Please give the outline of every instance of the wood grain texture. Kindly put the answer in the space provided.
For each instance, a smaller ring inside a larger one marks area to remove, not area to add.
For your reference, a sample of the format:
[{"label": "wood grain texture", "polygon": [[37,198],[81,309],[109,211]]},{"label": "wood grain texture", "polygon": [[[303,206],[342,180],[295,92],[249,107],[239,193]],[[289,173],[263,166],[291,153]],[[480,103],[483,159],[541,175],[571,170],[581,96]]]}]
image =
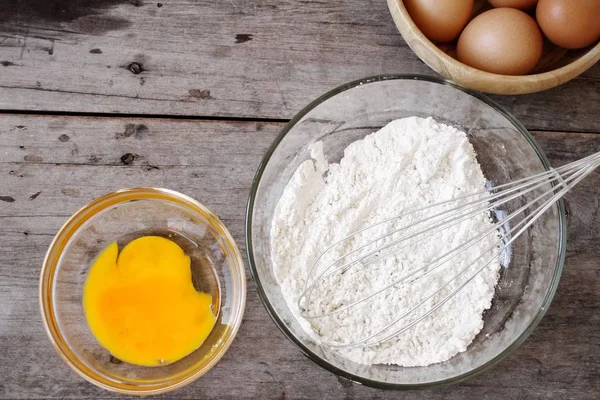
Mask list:
[{"label": "wood grain texture", "polygon": [[[352,80],[383,73],[414,73],[435,75],[408,47],[398,32],[385,2],[380,0],[341,0],[337,1],[307,0],[163,0],[159,3],[139,0],[90,0],[83,2],[63,0],[20,0],[16,2],[0,2],[0,109],[12,110],[64,111],[113,113],[211,116],[288,119],[316,97],[337,86]],[[596,65],[581,76],[562,86],[539,94],[495,98],[531,129],[575,131],[600,131],[600,66]]]},{"label": "wood grain texture", "polygon": [[[141,185],[163,186],[191,195],[215,211],[229,227],[240,247],[245,248],[243,231],[245,206],[252,178],[262,156],[282,126],[278,123],[226,122],[124,118],[90,118],[1,115],[0,123],[0,398],[112,398],[119,397],[88,384],[69,369],[55,352],[45,335],[38,309],[38,278],[44,254],[53,236],[70,214],[95,197],[118,188]],[[600,172],[591,175],[566,197],[569,237],[566,264],[556,297],[543,321],[526,343],[496,367],[454,387],[424,392],[396,392],[373,389],[340,379],[309,361],[277,329],[260,302],[253,283],[249,281],[248,300],[243,325],[229,352],[209,374],[192,384],[162,398],[263,399],[461,399],[468,398],[513,399],[595,399],[600,389],[600,249]],[[600,135],[553,132],[533,132],[554,166],[600,150]],[[133,154],[133,162],[127,166],[121,159],[126,154]]]},{"label": "wood grain texture", "polygon": [[[600,43],[586,51],[572,52],[564,57],[556,57],[556,51],[546,53],[536,68],[544,67],[549,70],[539,73],[533,73],[528,75],[512,76],[491,73],[473,68],[460,62],[450,54],[456,50],[454,44],[442,49],[425,37],[412,20],[404,5],[402,0],[387,0],[390,11],[398,29],[409,46],[427,65],[445,77],[466,87],[489,93],[512,95],[532,93],[543,91],[565,83],[583,73],[597,63],[600,59]],[[482,7],[484,0],[478,0],[476,7]],[[553,68],[553,64],[560,65],[560,68]],[[565,61],[560,59],[569,60],[564,66]],[[561,51],[559,55],[565,55]],[[572,56],[578,53],[576,57]]]}]

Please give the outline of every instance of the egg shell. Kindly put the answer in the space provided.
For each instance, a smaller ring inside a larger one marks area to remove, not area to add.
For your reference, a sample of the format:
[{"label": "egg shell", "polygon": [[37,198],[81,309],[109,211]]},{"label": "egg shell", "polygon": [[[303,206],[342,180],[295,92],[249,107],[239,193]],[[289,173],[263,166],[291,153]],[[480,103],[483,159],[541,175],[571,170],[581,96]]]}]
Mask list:
[{"label": "egg shell", "polygon": [[496,8],[501,7],[505,7],[516,8],[522,10],[528,10],[533,9],[538,2],[538,0],[488,0],[489,4]]},{"label": "egg shell", "polygon": [[561,47],[569,49],[575,49],[585,47],[597,41],[600,37],[600,0],[540,0],[536,9],[536,17],[539,25],[545,36],[552,42]]},{"label": "egg shell", "polygon": [[535,21],[528,15],[522,11],[511,8],[495,8],[482,13],[471,21],[462,32],[457,45],[457,54],[459,61],[478,69],[489,72],[507,75],[523,75],[528,73],[534,68],[541,58],[543,47],[543,37]]},{"label": "egg shell", "polygon": [[413,21],[425,36],[433,41],[445,43],[455,40],[459,35],[468,22],[472,14],[474,4],[474,0],[459,0],[445,1],[433,0],[405,0],[403,3],[407,10]]}]

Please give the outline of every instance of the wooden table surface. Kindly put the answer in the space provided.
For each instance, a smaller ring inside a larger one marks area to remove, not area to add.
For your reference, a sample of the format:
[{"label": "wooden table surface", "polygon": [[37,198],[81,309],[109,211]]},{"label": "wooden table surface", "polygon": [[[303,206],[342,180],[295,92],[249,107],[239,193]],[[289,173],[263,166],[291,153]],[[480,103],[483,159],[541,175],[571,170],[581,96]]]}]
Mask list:
[{"label": "wooden table surface", "polygon": [[[39,314],[37,290],[41,262],[54,234],[72,213],[95,197],[119,188],[144,185],[167,187],[195,197],[220,215],[244,251],[244,209],[254,172],[267,148],[287,120],[315,97],[334,87],[354,79],[381,73],[416,73],[436,75],[411,52],[397,32],[384,0],[162,0],[155,2],[140,0],[0,0],[0,398],[118,398],[82,380],[63,363],[48,341]],[[594,173],[567,196],[568,240],[566,264],[557,294],[545,318],[526,343],[496,367],[453,387],[421,392],[382,391],[343,380],[312,363],[280,333],[267,314],[250,279],[244,324],[229,352],[207,376],[164,398],[357,399],[501,399],[524,398],[596,399],[600,392],[600,173]],[[533,95],[494,97],[528,127],[555,166],[600,150],[600,68],[598,64],[578,78],[558,88]]]}]

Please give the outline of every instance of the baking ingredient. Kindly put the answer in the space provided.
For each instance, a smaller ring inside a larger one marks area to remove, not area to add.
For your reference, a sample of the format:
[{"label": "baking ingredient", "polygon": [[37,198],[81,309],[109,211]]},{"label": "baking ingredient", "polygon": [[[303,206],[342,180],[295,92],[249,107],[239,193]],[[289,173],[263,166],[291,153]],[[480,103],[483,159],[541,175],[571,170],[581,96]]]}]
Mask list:
[{"label": "baking ingredient", "polygon": [[206,339],[214,326],[216,319],[212,311],[212,298],[209,294],[197,292],[192,283],[190,259],[178,245],[169,239],[156,236],[145,236],[132,241],[124,247],[119,255],[117,243],[110,244],[96,259],[91,266],[84,289],[83,303],[88,325],[99,343],[118,359],[135,365],[150,366],[169,364],[182,358],[198,348]]},{"label": "baking ingredient", "polygon": [[[398,291],[390,291],[352,308],[325,318],[308,321],[301,317],[297,302],[303,290],[312,264],[325,249],[347,235],[375,223],[431,203],[452,199],[462,194],[482,190],[486,182],[471,145],[463,132],[429,118],[412,117],[393,121],[377,132],[349,145],[339,163],[327,163],[323,153],[323,143],[317,142],[311,146],[311,159],[300,164],[283,191],[274,213],[270,235],[273,270],[289,308],[303,328],[317,340],[348,343],[365,337],[391,321],[441,286],[442,281],[472,258],[495,246],[497,237],[490,236],[461,255],[448,265],[448,274],[437,275],[398,285]],[[422,366],[444,361],[465,350],[483,326],[482,312],[490,307],[500,266],[495,260],[443,306],[419,323],[392,339],[374,346],[339,349],[341,355],[361,364],[397,364],[405,366]],[[462,242],[493,226],[487,215],[461,222],[448,230],[363,268],[354,268],[334,276],[329,284],[316,286],[312,296],[318,313],[365,295],[443,254]],[[461,278],[434,296],[424,307],[430,308],[465,280]],[[329,255],[325,264],[356,247],[359,242],[351,242]],[[402,226],[428,214],[408,216],[400,222]],[[373,238],[385,231],[370,232],[367,238]],[[482,267],[478,261],[471,268]]]},{"label": "baking ingredient", "polygon": [[600,0],[540,0],[536,9],[536,16],[538,24],[546,37],[555,44],[561,47],[569,49],[578,49],[592,44],[600,39]]},{"label": "baking ingredient", "polygon": [[538,0],[488,0],[488,3],[494,7],[505,7],[516,8],[522,10],[529,10],[533,8],[538,2]]},{"label": "baking ingredient", "polygon": [[433,41],[440,42],[450,42],[456,39],[469,20],[472,15],[474,0],[453,0],[449,1],[429,0],[405,0],[404,5],[413,21],[426,37]]},{"label": "baking ingredient", "polygon": [[522,11],[510,8],[495,8],[482,13],[471,21],[462,32],[457,45],[457,54],[459,61],[478,69],[489,72],[508,75],[521,75],[529,73],[540,60],[543,48],[543,39],[540,31],[535,21],[528,15]]}]

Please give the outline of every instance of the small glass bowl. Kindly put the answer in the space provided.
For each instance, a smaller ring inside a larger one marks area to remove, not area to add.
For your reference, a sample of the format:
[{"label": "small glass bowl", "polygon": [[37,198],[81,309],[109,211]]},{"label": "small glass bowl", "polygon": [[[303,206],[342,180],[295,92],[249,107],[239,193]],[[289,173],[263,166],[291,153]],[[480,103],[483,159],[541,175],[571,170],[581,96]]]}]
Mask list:
[{"label": "small glass bowl", "polygon": [[[565,257],[566,221],[563,202],[559,201],[550,208],[511,245],[512,257],[508,268],[502,268],[491,307],[483,315],[483,329],[465,351],[444,362],[423,367],[402,367],[394,365],[361,365],[320,344],[306,333],[288,306],[272,269],[270,232],[274,211],[285,187],[300,164],[311,159],[310,144],[322,141],[326,158],[331,162],[339,162],[347,146],[384,126],[393,120],[411,116],[430,117],[464,131],[475,150],[483,172],[492,186],[523,178],[548,170],[550,164],[535,140],[517,120],[488,98],[444,80],[416,75],[382,75],[351,82],[335,89],[316,99],[297,114],[284,128],[265,155],[253,182],[246,217],[246,233],[248,260],[260,296],[267,310],[282,332],[313,361],[340,376],[374,387],[394,389],[421,389],[452,384],[472,376],[496,364],[523,343],[545,314],[557,288]],[[552,188],[546,186],[507,205],[505,211],[510,213],[542,192]]]},{"label": "small glass bowl", "polygon": [[[197,201],[174,191],[154,188],[133,188],[110,193],[90,203],[74,214],[59,231],[48,250],[41,273],[40,288],[40,303],[43,320],[50,339],[58,352],[70,367],[86,380],[102,388],[123,394],[146,395],[163,393],[189,384],[210,370],[223,356],[234,339],[242,320],[246,296],[246,283],[244,265],[238,248],[229,232],[218,217]],[[96,341],[87,324],[82,303],[83,290],[89,268],[97,255],[112,242],[117,241],[119,248],[135,238],[148,235],[166,236],[179,244],[192,259],[192,276],[196,289],[212,294],[217,320],[212,332],[203,344],[188,356],[171,364],[157,367],[141,367],[122,362],[114,357]]]}]

